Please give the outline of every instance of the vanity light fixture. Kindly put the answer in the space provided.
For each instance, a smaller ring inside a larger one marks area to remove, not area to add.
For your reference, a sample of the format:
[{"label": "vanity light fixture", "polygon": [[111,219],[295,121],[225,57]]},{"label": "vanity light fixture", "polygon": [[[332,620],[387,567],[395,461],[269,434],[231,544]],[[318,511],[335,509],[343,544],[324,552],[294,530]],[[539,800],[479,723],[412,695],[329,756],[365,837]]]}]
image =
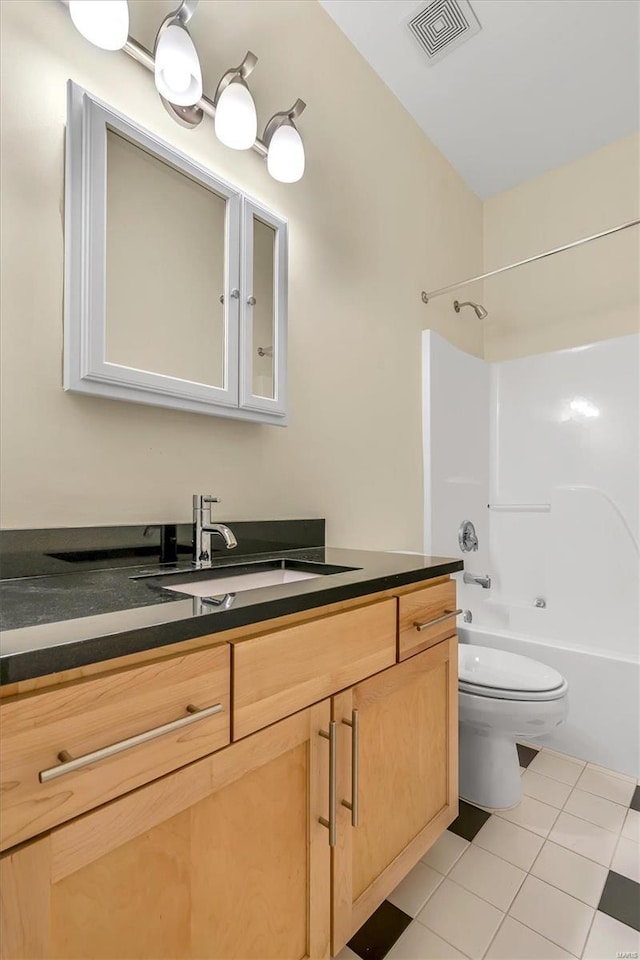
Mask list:
[{"label": "vanity light fixture", "polygon": [[158,31],[154,51],[154,73],[156,87],[161,96],[172,104],[184,107],[191,107],[199,101],[203,93],[201,68],[197,52],[186,25],[194,13],[197,0],[183,0],[179,8],[165,18]]},{"label": "vanity light fixture", "polygon": [[123,48],[128,38],[129,24],[129,13],[127,0],[69,0],[69,11],[73,24],[80,33],[93,44],[105,50],[118,50]]},{"label": "vanity light fixture", "polygon": [[219,82],[213,100],[203,94],[202,73],[197,51],[186,25],[194,14],[199,0],[182,0],[178,7],[163,20],[157,34],[153,53],[129,35],[129,13],[127,0],[61,0],[62,4],[68,7],[73,23],[86,39],[105,49],[114,50],[121,49],[129,56],[154,74],[156,87],[164,107],[173,119],[187,129],[196,129],[207,115],[214,119],[215,132],[222,143],[234,149],[252,149],[262,158],[267,160],[267,169],[271,176],[282,183],[294,183],[302,178],[305,167],[305,154],[303,142],[294,122],[307,105],[299,98],[290,109],[274,114],[266,125],[262,139],[257,136],[257,118],[255,104],[246,82],[257,62],[257,57],[249,50],[240,65],[227,71]]},{"label": "vanity light fixture", "polygon": [[234,149],[243,150],[251,148],[255,144],[257,133],[257,115],[254,101],[245,80],[255,67],[258,58],[249,50],[240,65],[229,70],[223,75],[217,87],[214,99],[215,110],[214,127],[218,139],[227,146]]},{"label": "vanity light fixture", "polygon": [[303,143],[294,121],[303,111],[307,105],[299,98],[290,109],[275,114],[268,122],[265,128],[263,139],[268,151],[267,156],[267,168],[270,175],[280,182],[289,183],[297,182],[303,175],[305,167],[305,155]]}]

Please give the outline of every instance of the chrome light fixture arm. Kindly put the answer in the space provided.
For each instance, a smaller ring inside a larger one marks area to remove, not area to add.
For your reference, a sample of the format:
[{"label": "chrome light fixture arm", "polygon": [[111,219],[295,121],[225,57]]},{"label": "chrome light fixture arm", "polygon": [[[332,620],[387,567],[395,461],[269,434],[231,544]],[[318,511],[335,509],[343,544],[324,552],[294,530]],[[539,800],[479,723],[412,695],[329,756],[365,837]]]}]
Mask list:
[{"label": "chrome light fixture arm", "polygon": [[228,87],[230,83],[237,79],[244,81],[251,73],[255,67],[258,61],[258,57],[249,50],[243,60],[237,67],[230,68],[222,77],[219,82],[213,100],[214,107],[218,103],[221,93]]},{"label": "chrome light fixture arm", "polygon": [[[198,4],[199,0],[182,0],[180,6],[166,16],[162,22],[156,35],[153,58],[155,61],[155,52],[160,38],[168,26],[175,24],[186,25],[192,17]],[[132,41],[132,37],[128,37],[128,42]],[[153,63],[149,69],[153,69],[155,64]]]},{"label": "chrome light fixture arm", "polygon": [[287,110],[275,113],[266,124],[263,135],[262,140],[267,149],[276,130],[284,123],[288,121],[293,121],[300,116],[307,106],[304,101],[299,98],[295,102],[292,107]]},{"label": "chrome light fixture arm", "polygon": [[199,0],[182,0],[181,4],[174,13],[169,15],[170,16],[184,24],[188,23],[195,12],[199,2]]}]

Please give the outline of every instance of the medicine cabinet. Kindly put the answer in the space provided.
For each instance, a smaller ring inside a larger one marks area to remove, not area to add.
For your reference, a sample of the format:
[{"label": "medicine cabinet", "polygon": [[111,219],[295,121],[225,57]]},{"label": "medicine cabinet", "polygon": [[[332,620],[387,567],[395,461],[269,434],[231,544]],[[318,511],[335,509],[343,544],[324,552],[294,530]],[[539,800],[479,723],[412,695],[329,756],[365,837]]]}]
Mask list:
[{"label": "medicine cabinet", "polygon": [[287,290],[287,222],[193,160],[69,81],[66,153],[64,386],[66,390],[220,416],[287,425],[286,384]]}]

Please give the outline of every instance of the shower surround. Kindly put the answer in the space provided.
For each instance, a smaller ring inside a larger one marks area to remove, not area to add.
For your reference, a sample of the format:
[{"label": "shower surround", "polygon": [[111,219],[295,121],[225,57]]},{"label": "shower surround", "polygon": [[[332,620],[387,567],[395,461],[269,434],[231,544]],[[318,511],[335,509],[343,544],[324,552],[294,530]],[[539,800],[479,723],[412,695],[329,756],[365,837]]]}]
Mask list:
[{"label": "shower surround", "polygon": [[460,624],[460,640],[506,649],[541,660],[561,671],[570,683],[570,713],[567,723],[544,741],[547,746],[637,777],[640,752],[638,703],[640,698],[639,629],[639,336],[631,335],[565,350],[491,364],[461,351],[430,330],[423,335],[423,435],[425,479],[425,553],[461,556],[456,534],[462,520],[472,520],[478,533],[479,551],[463,555],[468,572],[491,575],[491,590],[459,583],[459,605],[473,613],[472,625]]}]

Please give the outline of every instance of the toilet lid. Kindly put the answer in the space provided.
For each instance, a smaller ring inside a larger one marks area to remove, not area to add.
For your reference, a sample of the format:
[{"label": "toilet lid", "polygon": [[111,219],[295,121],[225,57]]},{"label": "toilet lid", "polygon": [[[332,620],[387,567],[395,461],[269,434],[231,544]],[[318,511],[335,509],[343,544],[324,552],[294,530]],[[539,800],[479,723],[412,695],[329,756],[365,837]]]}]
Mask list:
[{"label": "toilet lid", "polygon": [[552,691],[564,686],[566,682],[560,673],[547,665],[526,657],[497,649],[469,644],[460,644],[459,649],[459,680],[461,689],[473,687],[502,691],[515,691],[532,694]]}]

